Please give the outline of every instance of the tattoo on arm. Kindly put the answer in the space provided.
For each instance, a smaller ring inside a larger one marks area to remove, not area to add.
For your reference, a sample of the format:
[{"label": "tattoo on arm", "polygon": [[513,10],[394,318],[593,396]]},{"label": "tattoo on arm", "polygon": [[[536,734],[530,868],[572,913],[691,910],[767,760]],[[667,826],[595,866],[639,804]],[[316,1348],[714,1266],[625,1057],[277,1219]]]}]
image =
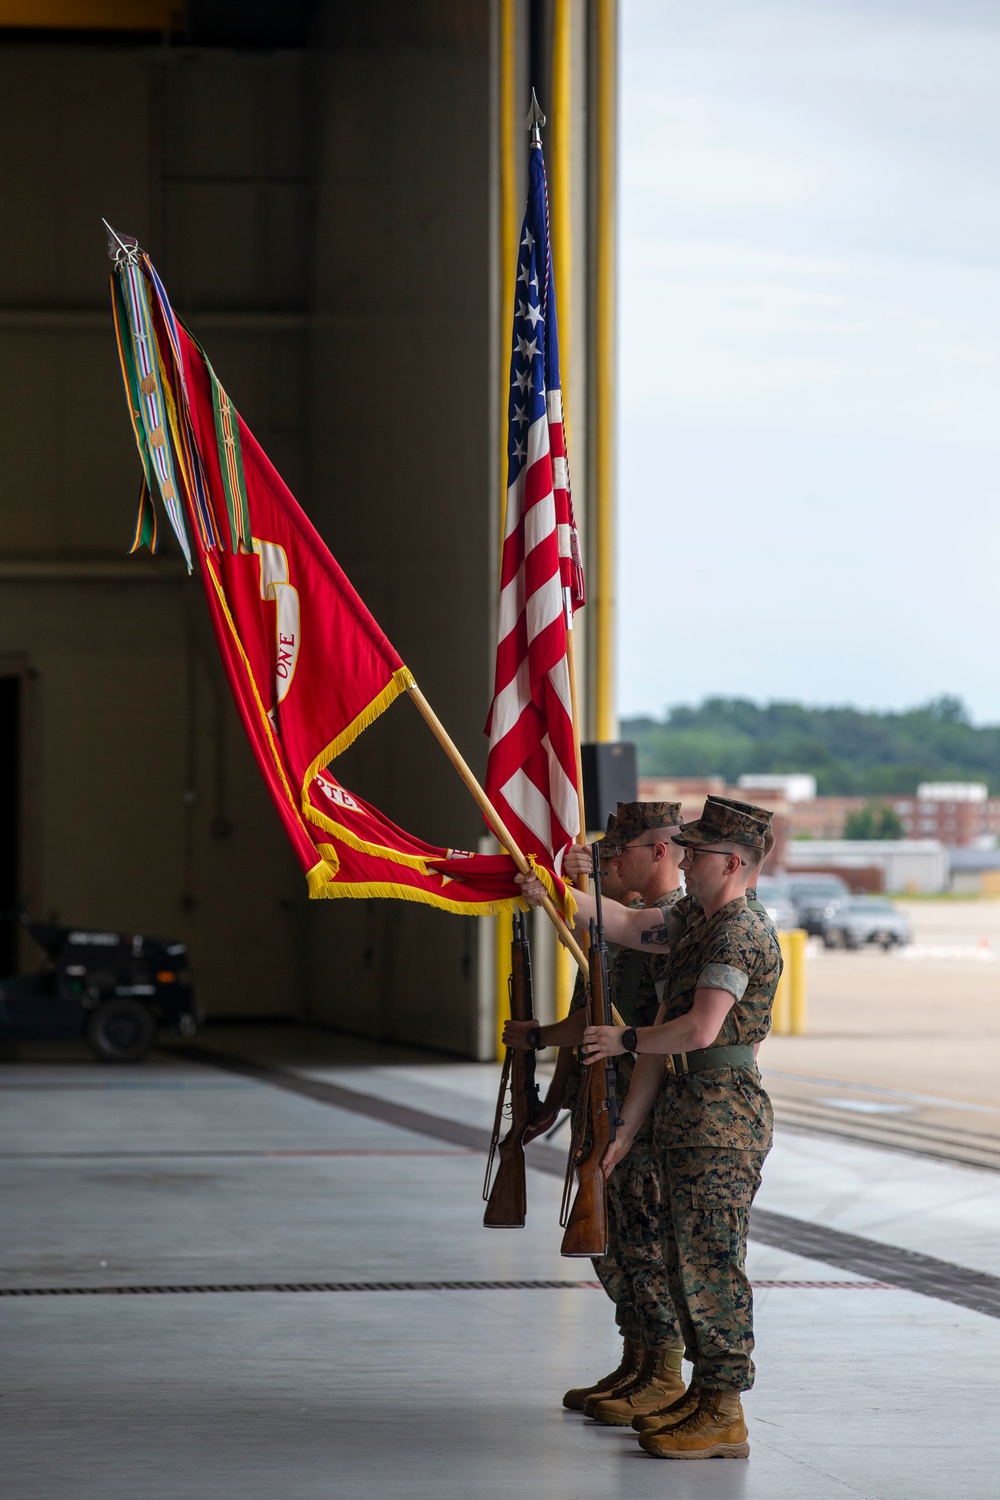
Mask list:
[{"label": "tattoo on arm", "polygon": [[644,929],[641,933],[641,944],[659,947],[670,947],[670,929],[665,923]]}]

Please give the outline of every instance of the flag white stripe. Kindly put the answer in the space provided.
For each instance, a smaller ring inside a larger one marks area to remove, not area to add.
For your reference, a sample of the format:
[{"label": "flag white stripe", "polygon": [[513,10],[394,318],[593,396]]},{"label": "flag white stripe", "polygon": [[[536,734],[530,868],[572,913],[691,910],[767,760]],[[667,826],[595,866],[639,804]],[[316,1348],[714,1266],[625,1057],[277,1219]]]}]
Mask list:
[{"label": "flag white stripe", "polygon": [[563,613],[562,592],[558,573],[555,573],[545,586],[534,591],[526,602],[526,622],[529,643],[537,637]]},{"label": "flag white stripe", "polygon": [[[504,640],[515,627],[524,605],[526,584],[523,561],[516,574],[501,591],[498,624],[499,640]],[[533,507],[524,524],[526,555],[549,539],[556,529],[555,519],[554,498],[551,494]],[[533,598],[551,589],[560,596],[560,574],[556,565],[548,579],[536,589]],[[532,629],[529,622],[529,636],[535,634],[555,617],[543,611],[539,617],[543,622]],[[546,605],[546,611],[561,605],[561,597],[557,597],[556,605]]]},{"label": "flag white stripe", "polygon": [[549,802],[525,774],[522,768],[518,769],[501,789],[502,794],[521,821],[535,833],[544,848],[551,854],[551,827]]},{"label": "flag white stripe", "polygon": [[550,683],[556,693],[565,712],[567,719],[572,723],[572,706],[568,665],[568,660],[564,657],[550,669],[548,676]]},{"label": "flag white stripe", "polygon": [[505,517],[505,540],[516,530],[522,518],[524,492],[527,472],[537,461],[550,451],[548,426],[544,418],[540,418],[529,426],[527,434],[526,458],[513,484],[508,487]]},{"label": "flag white stripe", "polygon": [[553,491],[550,489],[547,495],[538,501],[525,516],[524,528],[525,532],[525,558],[539,545],[549,540],[556,530],[556,517]]},{"label": "flag white stripe", "polygon": [[519,665],[516,675],[497,695],[494,701],[491,725],[491,748],[499,743],[504,737],[517,723],[526,707],[531,700],[528,662],[526,657]]},{"label": "flag white stripe", "polygon": [[543,746],[548,757],[550,801],[557,820],[564,830],[574,838],[579,830],[579,801],[575,786],[569,779],[561,763],[552,746],[548,734],[543,739]]}]

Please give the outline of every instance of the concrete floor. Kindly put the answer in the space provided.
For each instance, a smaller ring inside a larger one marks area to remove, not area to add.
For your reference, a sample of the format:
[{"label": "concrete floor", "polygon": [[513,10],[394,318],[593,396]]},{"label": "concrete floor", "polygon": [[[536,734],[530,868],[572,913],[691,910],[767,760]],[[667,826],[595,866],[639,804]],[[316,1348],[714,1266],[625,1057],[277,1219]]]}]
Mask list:
[{"label": "concrete floor", "polygon": [[[2,1296],[2,1492],[18,1500],[178,1500],[313,1500],[321,1496],[504,1500],[513,1493],[577,1500],[609,1496],[768,1500],[862,1496],[888,1500],[987,1500],[1000,1494],[998,1429],[992,1397],[1000,1354],[1000,1321],[930,1297],[872,1286],[834,1266],[754,1243],[749,1260],[757,1290],[758,1386],[746,1400],[752,1448],[750,1463],[668,1464],[645,1457],[630,1436],[561,1411],[561,1390],[611,1367],[617,1356],[609,1305],[586,1263],[559,1258],[558,1180],[529,1173],[529,1226],[519,1233],[481,1229],[481,1154],[169,1053],[140,1068],[106,1070],[67,1053],[63,1059],[0,1066],[1,1291],[113,1287],[188,1287],[164,1293]],[[821,1136],[782,1134],[766,1169],[760,1207],[1000,1275],[1000,1175]],[[374,1054],[355,1042],[291,1030],[267,1037],[268,1055],[283,1066],[470,1126],[489,1125],[498,1070],[399,1053]],[[551,1281],[565,1286],[366,1290],[357,1283]],[[209,1031],[207,1046],[260,1056],[263,1032]],[[197,1292],[193,1287],[348,1282],[352,1289]]]}]

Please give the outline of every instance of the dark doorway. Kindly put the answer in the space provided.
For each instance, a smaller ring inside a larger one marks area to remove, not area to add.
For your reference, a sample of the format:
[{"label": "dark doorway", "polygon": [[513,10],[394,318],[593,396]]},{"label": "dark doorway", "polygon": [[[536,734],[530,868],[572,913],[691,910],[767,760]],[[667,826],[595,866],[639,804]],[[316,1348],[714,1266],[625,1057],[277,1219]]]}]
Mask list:
[{"label": "dark doorway", "polygon": [[[17,676],[0,676],[0,913],[8,913],[19,899],[20,842],[19,835],[21,714],[21,679]],[[17,968],[17,925],[5,916],[0,918],[0,975],[13,973]]]}]

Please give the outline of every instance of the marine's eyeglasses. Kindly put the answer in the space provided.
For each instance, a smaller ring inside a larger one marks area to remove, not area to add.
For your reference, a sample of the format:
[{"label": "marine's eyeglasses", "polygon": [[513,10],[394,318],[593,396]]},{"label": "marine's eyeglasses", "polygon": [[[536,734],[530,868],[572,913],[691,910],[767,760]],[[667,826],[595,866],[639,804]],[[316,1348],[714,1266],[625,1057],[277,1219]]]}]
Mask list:
[{"label": "marine's eyeglasses", "polygon": [[[694,846],[689,845],[684,846],[686,857],[693,863],[698,855],[707,854],[714,854],[729,858],[735,851],[729,851],[714,849],[703,846]],[[740,864],[745,865],[747,861],[736,855],[740,860]]]}]

